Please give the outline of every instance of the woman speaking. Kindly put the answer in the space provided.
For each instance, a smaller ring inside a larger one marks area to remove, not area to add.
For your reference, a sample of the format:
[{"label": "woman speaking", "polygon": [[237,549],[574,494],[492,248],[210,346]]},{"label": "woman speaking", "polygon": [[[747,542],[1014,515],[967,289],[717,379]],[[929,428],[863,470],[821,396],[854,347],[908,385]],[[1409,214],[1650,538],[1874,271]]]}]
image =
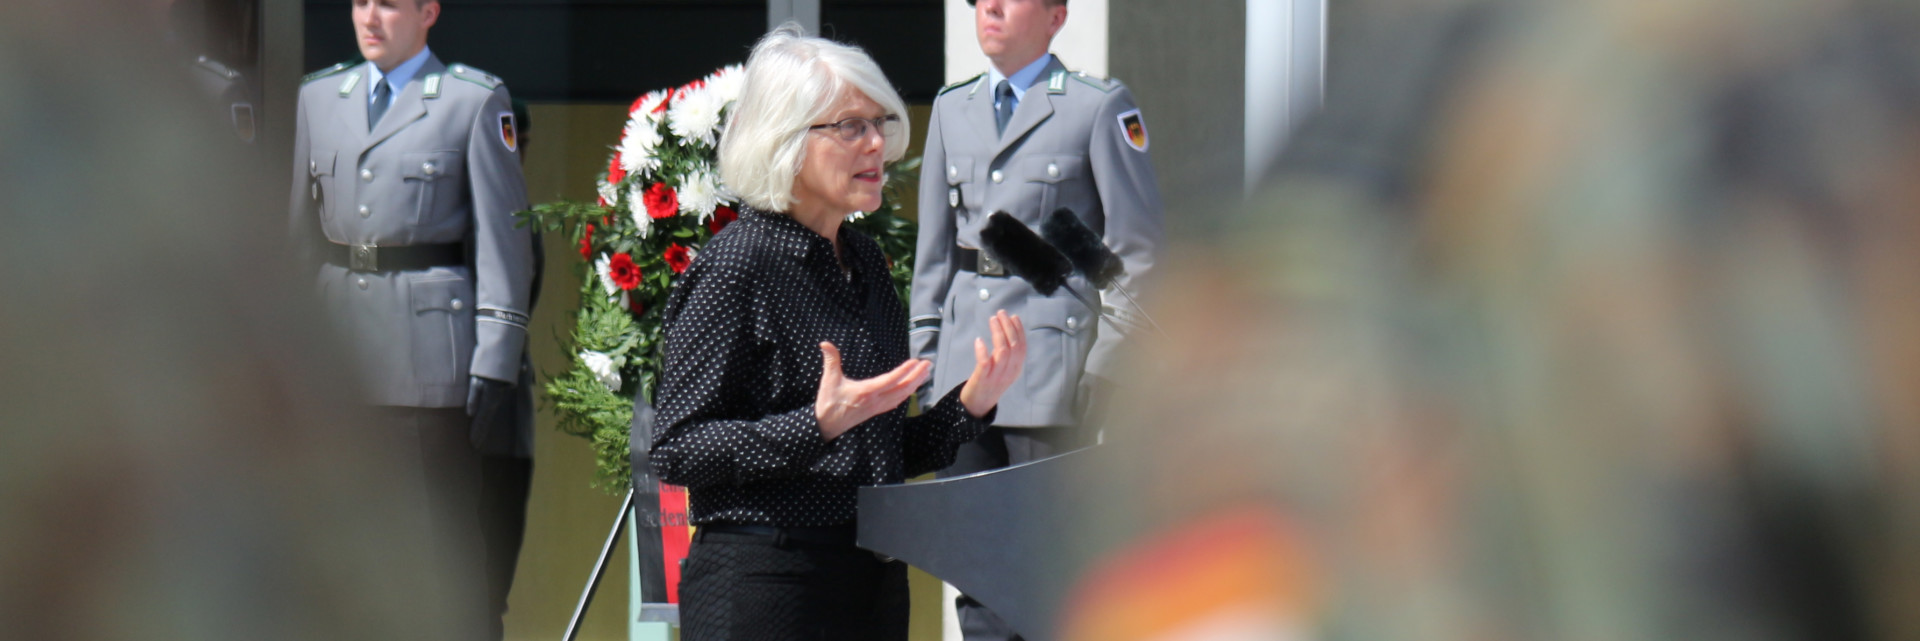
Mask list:
[{"label": "woman speaking", "polygon": [[650,462],[662,480],[688,487],[690,518],[699,528],[680,583],[683,640],[901,640],[907,637],[908,603],[905,566],[855,547],[856,487],[892,483],[949,465],[958,447],[985,431],[1000,396],[1022,371],[1026,337],[1019,319],[1000,312],[990,321],[991,345],[976,340],[977,365],[968,381],[911,419],[902,405],[927,377],[932,363],[908,358],[907,321],[878,244],[841,224],[850,213],[879,207],[886,163],[900,159],[907,145],[904,105],[876,64],[860,49],[809,36],[791,24],[771,32],[755,46],[718,151],[721,179],[747,204],[739,219],[708,242],[674,290],[665,309],[666,359]]}]

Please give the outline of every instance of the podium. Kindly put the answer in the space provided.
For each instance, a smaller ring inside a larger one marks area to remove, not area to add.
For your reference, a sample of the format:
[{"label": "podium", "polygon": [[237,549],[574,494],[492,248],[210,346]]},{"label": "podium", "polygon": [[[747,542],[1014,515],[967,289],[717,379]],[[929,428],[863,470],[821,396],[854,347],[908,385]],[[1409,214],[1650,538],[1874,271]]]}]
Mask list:
[{"label": "podium", "polygon": [[1030,641],[1054,640],[1067,592],[1086,570],[1092,550],[1074,545],[1071,508],[1088,499],[1086,485],[1074,480],[1087,478],[1102,446],[1098,445],[1022,464],[954,478],[859,489],[858,546],[916,565],[986,605]]}]

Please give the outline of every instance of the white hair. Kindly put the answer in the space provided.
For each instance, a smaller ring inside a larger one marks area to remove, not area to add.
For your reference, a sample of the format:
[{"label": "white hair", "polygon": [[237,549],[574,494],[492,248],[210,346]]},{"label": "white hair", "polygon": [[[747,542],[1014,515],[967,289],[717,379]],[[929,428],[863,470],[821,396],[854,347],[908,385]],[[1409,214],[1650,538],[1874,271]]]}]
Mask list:
[{"label": "white hair", "polygon": [[[808,128],[821,122],[849,89],[858,91],[901,120],[900,131],[911,132],[905,105],[878,65],[860,48],[810,36],[796,23],[789,22],[767,34],[755,45],[745,68],[744,86],[730,113],[718,150],[719,175],[728,188],[749,206],[768,212],[785,212],[794,202],[792,187],[804,161]],[[904,135],[885,138],[884,159],[890,163],[904,156],[908,143]]]}]

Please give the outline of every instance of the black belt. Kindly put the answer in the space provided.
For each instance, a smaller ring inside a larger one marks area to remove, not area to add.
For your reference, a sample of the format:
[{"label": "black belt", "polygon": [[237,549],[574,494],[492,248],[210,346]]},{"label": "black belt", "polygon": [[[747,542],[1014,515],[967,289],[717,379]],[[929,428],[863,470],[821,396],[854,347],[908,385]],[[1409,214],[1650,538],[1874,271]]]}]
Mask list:
[{"label": "black belt", "polygon": [[764,525],[729,523],[712,523],[697,526],[696,537],[702,537],[712,534],[746,536],[769,540],[777,544],[793,541],[824,545],[854,545],[857,538],[857,528],[853,525],[810,527],[784,527]]},{"label": "black belt", "polygon": [[438,244],[384,247],[371,245],[351,245],[329,244],[327,258],[329,263],[357,272],[386,272],[420,270],[443,266],[460,266],[466,263],[464,244]]},{"label": "black belt", "polygon": [[973,272],[982,276],[1005,277],[1009,275],[1003,264],[993,258],[988,254],[978,249],[963,247],[957,247],[958,269]]}]

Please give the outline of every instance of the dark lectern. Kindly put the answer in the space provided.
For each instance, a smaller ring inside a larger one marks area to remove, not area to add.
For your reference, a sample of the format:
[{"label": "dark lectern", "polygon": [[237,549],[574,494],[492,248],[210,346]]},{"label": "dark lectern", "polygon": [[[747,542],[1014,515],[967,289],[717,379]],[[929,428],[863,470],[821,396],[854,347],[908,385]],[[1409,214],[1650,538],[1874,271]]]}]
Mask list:
[{"label": "dark lectern", "polygon": [[859,546],[899,559],[933,574],[984,604],[1031,641],[1054,640],[1066,592],[1084,571],[1086,555],[1070,546],[1067,507],[1081,504],[1086,485],[1075,480],[1086,478],[1101,446],[1097,446],[1010,467],[954,478],[897,485],[859,488]]}]

